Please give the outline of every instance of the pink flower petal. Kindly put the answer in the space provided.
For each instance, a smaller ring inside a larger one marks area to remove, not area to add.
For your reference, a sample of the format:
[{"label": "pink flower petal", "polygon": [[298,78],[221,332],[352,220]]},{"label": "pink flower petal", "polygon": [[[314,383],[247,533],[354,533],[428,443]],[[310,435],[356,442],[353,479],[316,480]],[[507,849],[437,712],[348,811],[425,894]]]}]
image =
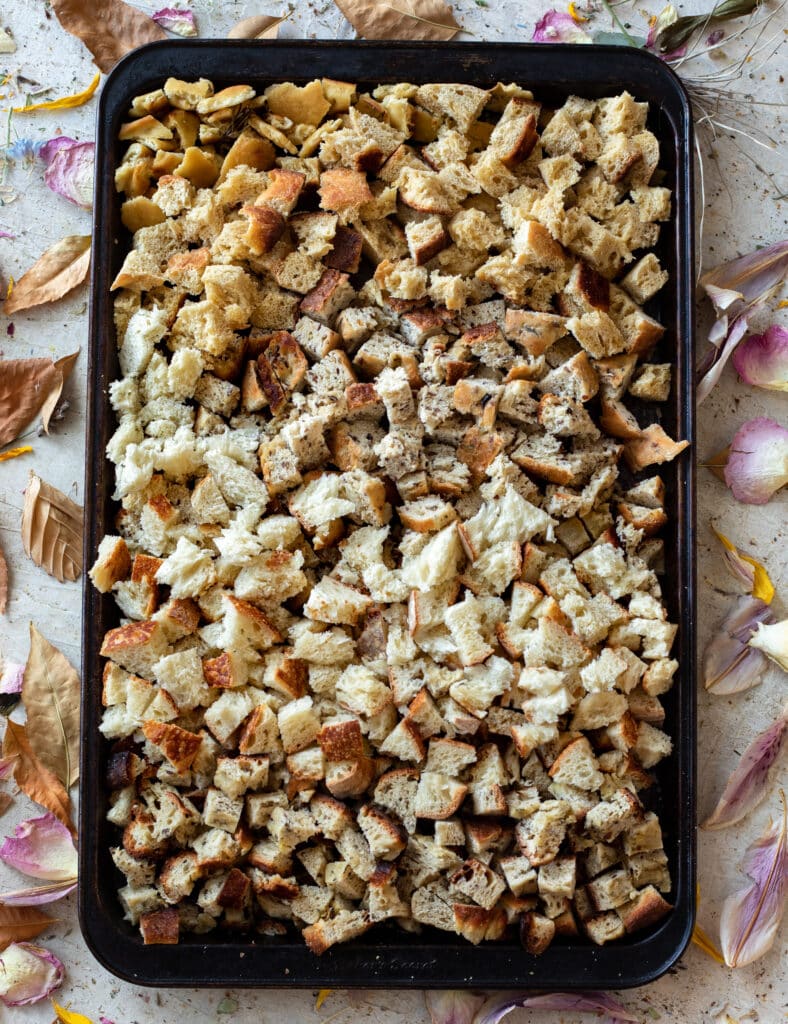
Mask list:
[{"label": "pink flower petal", "polygon": [[0,229],[0,238],[4,238],[14,240],[17,236],[1,228]]},{"label": "pink flower petal", "polygon": [[2,676],[0,676],[0,694],[10,694],[21,693],[25,665],[12,662],[6,662],[3,669]]},{"label": "pink flower petal", "polygon": [[151,15],[152,20],[166,30],[185,37],[198,35],[194,14],[191,10],[180,8],[164,8]]},{"label": "pink flower petal", "polygon": [[62,962],[44,947],[23,942],[10,944],[0,955],[0,999],[8,1007],[28,1005],[39,1001],[47,997],[61,985],[65,974]]},{"label": "pink flower petal", "polygon": [[[746,332],[748,325],[748,317],[761,307],[743,313],[733,320],[722,344],[710,350],[698,369],[700,377],[696,389],[696,400],[699,405],[706,399],[718,381],[727,362]],[[727,317],[723,317],[718,323],[727,325]],[[710,342],[712,337],[710,333]]]},{"label": "pink flower petal", "polygon": [[6,837],[0,848],[0,859],[17,870],[33,877],[53,881],[71,881],[77,876],[77,855],[69,830],[49,812],[39,818],[27,820],[17,825],[13,837]]},{"label": "pink flower petal", "polygon": [[733,364],[740,377],[748,384],[772,390],[788,391],[788,331],[780,325],[771,325],[764,334],[748,336],[736,349],[732,358]]},{"label": "pink flower petal", "polygon": [[552,9],[545,13],[535,26],[531,41],[545,43],[591,43],[592,39],[574,20],[569,13]]},{"label": "pink flower petal", "polygon": [[605,1020],[611,1024],[638,1024],[640,1018],[633,1015],[613,997],[604,992],[589,992],[563,993],[559,992],[533,996],[524,995],[507,999],[492,1008],[478,1020],[478,1024],[497,1024],[514,1009],[521,1008],[567,1011],[605,1013]]},{"label": "pink flower petal", "polygon": [[722,29],[716,29],[709,34],[705,41],[707,46],[714,46],[724,38],[726,32]]},{"label": "pink flower petal", "polygon": [[45,182],[51,190],[61,195],[73,203],[86,209],[92,208],[95,146],[94,142],[81,142],[61,135],[42,145],[39,155],[46,162]]},{"label": "pink flower petal", "polygon": [[428,991],[424,993],[426,1006],[429,1013],[432,1024],[472,1024],[478,1011],[485,1001],[485,997],[461,990],[450,991]]},{"label": "pink flower petal", "polygon": [[77,881],[75,877],[74,879],[61,882],[53,882],[43,885],[13,891],[0,894],[0,905],[13,906],[34,906],[52,903],[70,894],[77,887]]},{"label": "pink flower petal", "polygon": [[724,471],[725,481],[738,501],[750,504],[764,504],[788,482],[788,430],[769,418],[759,417],[744,424],[736,433],[731,443],[729,456]]},{"label": "pink flower petal", "polygon": [[722,829],[738,822],[766,797],[770,770],[780,755],[788,722],[788,708],[772,725],[756,736],[741,756],[738,766],[729,778],[724,791],[711,815],[702,823],[702,827],[709,830]]}]

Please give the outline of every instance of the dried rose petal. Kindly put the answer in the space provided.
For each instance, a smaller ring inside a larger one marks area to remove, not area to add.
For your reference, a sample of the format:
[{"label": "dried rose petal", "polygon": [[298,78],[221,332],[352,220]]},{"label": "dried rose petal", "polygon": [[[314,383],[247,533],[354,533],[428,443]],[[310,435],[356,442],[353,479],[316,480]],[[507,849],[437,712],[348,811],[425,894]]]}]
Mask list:
[{"label": "dried rose petal", "polygon": [[636,1024],[641,1019],[633,1015],[621,1004],[606,992],[590,992],[563,993],[559,992],[533,996],[525,995],[513,998],[509,998],[493,1007],[483,1016],[479,1018],[477,1024],[497,1024],[515,1008],[543,1009],[547,1010],[588,1011],[607,1014],[606,1021],[610,1024]]},{"label": "dried rose petal", "polygon": [[49,188],[79,206],[88,209],[92,208],[95,142],[81,142],[61,135],[42,145],[39,155],[46,162],[45,181]]},{"label": "dried rose petal", "polygon": [[0,694],[8,694],[21,693],[25,665],[12,662],[6,662],[3,667],[3,671],[0,677]]},{"label": "dried rose petal", "polygon": [[759,623],[757,631],[749,640],[749,646],[758,649],[788,673],[788,619],[774,623]]},{"label": "dried rose petal", "polygon": [[29,943],[11,943],[0,955],[0,999],[8,1007],[27,1005],[37,1002],[47,997],[61,985],[64,975],[64,967],[60,960],[45,948]]},{"label": "dried rose petal", "polygon": [[536,24],[531,41],[545,43],[591,43],[592,39],[574,20],[569,13],[552,9],[545,13]]},{"label": "dried rose petal", "polygon": [[748,647],[748,641],[759,622],[774,622],[767,605],[761,600],[749,596],[739,598],[707,646],[704,657],[704,684],[706,689],[715,694],[727,695],[748,689],[757,684],[766,668],[766,659],[761,653]]},{"label": "dried rose petal", "polygon": [[164,8],[151,15],[152,20],[166,30],[184,37],[196,36],[198,34],[194,14],[191,10],[180,8]]},{"label": "dried rose petal", "polygon": [[733,364],[740,377],[748,384],[771,390],[788,391],[788,331],[780,325],[772,325],[762,334],[749,336],[736,348],[732,358]]},{"label": "dried rose petal", "polygon": [[723,547],[725,563],[732,576],[746,587],[748,593],[769,605],[773,599],[775,592],[774,586],[764,566],[754,558],[744,553],[725,536],[712,525],[712,529]]},{"label": "dried rose petal", "polygon": [[725,481],[738,501],[750,504],[764,504],[788,482],[788,431],[773,420],[765,417],[759,417],[745,423],[736,433],[731,443],[729,458],[724,471]]},{"label": "dried rose petal", "polygon": [[77,855],[69,830],[49,812],[39,818],[25,821],[17,825],[13,837],[6,837],[0,848],[0,859],[22,873],[38,878],[54,881],[73,880],[77,874]]},{"label": "dried rose petal", "polygon": [[424,993],[426,1006],[429,1013],[432,1024],[472,1024],[478,1011],[485,1001],[485,996],[478,996],[466,991],[454,990],[450,991],[428,991]]}]

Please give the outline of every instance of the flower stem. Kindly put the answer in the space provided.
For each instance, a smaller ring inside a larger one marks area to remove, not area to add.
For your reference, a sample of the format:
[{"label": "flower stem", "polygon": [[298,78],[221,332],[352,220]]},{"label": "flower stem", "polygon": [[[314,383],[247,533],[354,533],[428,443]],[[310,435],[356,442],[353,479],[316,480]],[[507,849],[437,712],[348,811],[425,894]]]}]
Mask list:
[{"label": "flower stem", "polygon": [[630,46],[637,47],[638,45],[631,36],[611,5],[608,0],[602,0],[603,7],[606,9],[615,23],[619,28]]}]

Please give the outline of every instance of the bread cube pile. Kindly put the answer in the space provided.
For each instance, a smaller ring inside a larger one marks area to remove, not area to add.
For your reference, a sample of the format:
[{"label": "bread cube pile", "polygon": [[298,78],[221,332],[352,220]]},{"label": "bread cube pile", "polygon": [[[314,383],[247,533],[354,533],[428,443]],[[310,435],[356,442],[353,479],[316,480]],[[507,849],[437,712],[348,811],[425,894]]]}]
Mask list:
[{"label": "bread cube pile", "polygon": [[118,424],[106,451],[115,468],[116,534],[103,538],[90,576],[98,590],[115,597],[122,623],[104,637],[103,734],[108,742],[109,819],[119,830],[112,857],[126,884],[118,892],[127,918],[150,944],[219,928],[278,936],[298,929],[315,955],[384,921],[411,933],[435,927],[477,943],[518,933],[529,953],[541,953],[557,935],[608,942],[662,918],[671,886],[660,823],[646,807],[655,766],[672,752],[661,703],[678,667],[670,652],[676,635],[661,598],[665,485],[653,469],[686,448],[659,427],[656,407],[671,394],[671,364],[648,360],[664,330],[643,308],[668,278],[652,249],[670,212],[670,191],[660,184],[658,139],[646,128],[647,105],[623,94],[547,109],[519,85],[395,84],[373,90],[333,79],[256,88],[173,80],[134,101],[119,136],[127,146],[115,174],[124,224],[134,239],[112,287],[121,376],[109,389]]}]

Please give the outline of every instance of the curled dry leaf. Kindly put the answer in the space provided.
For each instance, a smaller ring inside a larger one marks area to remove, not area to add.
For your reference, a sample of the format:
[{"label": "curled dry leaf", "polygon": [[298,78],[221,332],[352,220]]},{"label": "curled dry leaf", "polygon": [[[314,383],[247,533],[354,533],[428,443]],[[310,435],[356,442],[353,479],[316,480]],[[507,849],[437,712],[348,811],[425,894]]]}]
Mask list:
[{"label": "curled dry leaf", "polygon": [[269,15],[254,15],[241,20],[231,28],[228,34],[228,38],[243,39],[274,39],[278,37],[279,26],[285,21],[286,17],[276,17]]},{"label": "curled dry leaf", "polygon": [[82,571],[83,509],[59,490],[31,472],[28,486],[25,492],[22,521],[22,537],[25,553],[38,565],[61,582],[78,579]]},{"label": "curled dry leaf", "polygon": [[30,649],[24,675],[22,697],[27,713],[26,727],[28,739],[39,760],[56,775],[67,788],[77,780],[79,773],[78,761],[80,730],[80,682],[78,674],[61,652],[55,647],[30,622]]},{"label": "curled dry leaf", "polygon": [[91,237],[72,235],[60,240],[46,251],[15,285],[4,305],[4,313],[9,316],[17,312],[60,299],[84,281],[89,270]]},{"label": "curled dry leaf", "polygon": [[3,744],[3,757],[14,759],[14,779],[21,790],[32,800],[51,812],[74,834],[75,830],[71,817],[71,805],[68,793],[58,778],[39,761],[28,740],[25,726],[8,719]]},{"label": "curled dry leaf", "polygon": [[788,887],[788,812],[784,793],[781,793],[782,807],[781,819],[769,824],[766,831],[747,850],[742,867],[743,872],[751,878],[752,884],[729,897],[723,907],[720,928],[721,945],[726,964],[731,967],[745,966],[764,955],[773,945],[782,919]]},{"label": "curled dry leaf", "polygon": [[102,72],[108,73],[125,54],[146,43],[166,39],[166,33],[150,18],[141,11],[119,0],[94,0],[89,5],[80,0],[52,0],[51,6],[64,29],[82,41],[91,53],[96,64]]},{"label": "curled dry leaf", "polygon": [[0,361],[0,447],[14,440],[40,409],[45,429],[61,395],[65,383],[75,364],[78,352],[53,362],[49,359],[38,358]]},{"label": "curled dry leaf", "polygon": [[770,770],[779,757],[788,725],[788,708],[786,708],[775,723],[756,736],[741,756],[739,764],[730,777],[717,805],[711,815],[703,822],[701,827],[708,830],[725,828],[739,821],[762,801],[766,794]]},{"label": "curled dry leaf", "polygon": [[6,560],[2,548],[0,548],[0,615],[4,615],[6,610],[8,597],[8,569]]},{"label": "curled dry leaf", "polygon": [[34,938],[51,925],[55,923],[54,919],[49,917],[40,911],[27,907],[6,907],[0,906],[0,951],[4,950],[12,943]]},{"label": "curled dry leaf", "polygon": [[451,40],[461,29],[454,17],[452,10],[441,0],[335,0],[336,5],[356,30],[359,37],[370,39]]}]

